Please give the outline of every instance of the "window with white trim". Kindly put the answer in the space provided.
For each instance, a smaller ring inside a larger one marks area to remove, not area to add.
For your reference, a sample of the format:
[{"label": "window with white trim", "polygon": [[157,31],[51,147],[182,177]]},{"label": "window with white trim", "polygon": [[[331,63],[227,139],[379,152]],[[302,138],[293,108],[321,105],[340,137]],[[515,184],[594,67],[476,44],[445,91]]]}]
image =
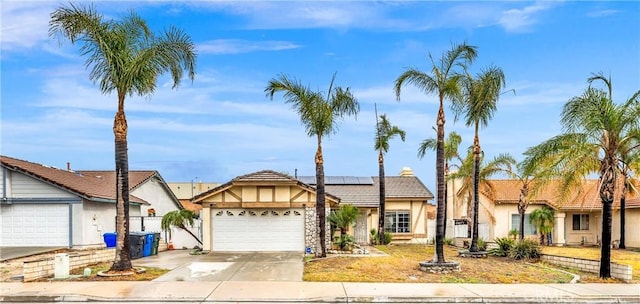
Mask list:
[{"label": "window with white trim", "polygon": [[[537,235],[537,230],[535,226],[530,221],[530,214],[525,214],[524,223],[524,235]],[[520,215],[518,214],[512,214],[512,225],[511,229],[519,231],[520,227]]]},{"label": "window with white trim", "polygon": [[573,222],[572,225],[574,231],[587,230],[589,230],[589,214],[573,214],[572,219]]},{"label": "window with white trim", "polygon": [[411,222],[410,217],[410,213],[407,209],[407,211],[389,211],[385,212],[385,231],[393,233],[410,233]]}]

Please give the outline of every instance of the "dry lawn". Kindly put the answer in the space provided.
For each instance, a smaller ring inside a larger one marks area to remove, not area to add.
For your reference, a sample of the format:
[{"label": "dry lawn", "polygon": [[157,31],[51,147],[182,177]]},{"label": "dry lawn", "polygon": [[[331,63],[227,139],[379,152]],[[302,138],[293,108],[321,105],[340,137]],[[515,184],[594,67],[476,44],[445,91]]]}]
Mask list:
[{"label": "dry lawn", "polygon": [[[600,260],[600,247],[550,247],[542,246],[542,252],[546,254],[595,260]],[[620,264],[631,265],[633,269],[633,282],[640,282],[640,250],[632,250],[628,249],[624,250],[620,249],[611,249],[611,259],[612,261]]]},{"label": "dry lawn", "polygon": [[[376,247],[390,255],[386,257],[332,257],[324,259],[310,261],[306,263],[303,277],[304,281],[343,282],[383,282],[432,283],[568,283],[574,277],[545,264],[516,261],[508,258],[492,257],[478,259],[457,257],[458,248],[445,246],[445,257],[447,261],[459,261],[461,265],[461,272],[446,274],[433,274],[420,271],[418,263],[433,259],[433,245],[389,245]],[[597,275],[580,273],[581,277],[590,281],[598,281]]]},{"label": "dry lawn", "polygon": [[[148,267],[144,267],[144,272],[126,276],[119,276],[105,277],[96,275],[99,272],[108,270],[112,264],[111,262],[107,263],[104,263],[88,266],[92,271],[90,276],[86,277],[82,276],[84,268],[70,270],[71,277],[64,280],[69,281],[150,281],[170,271],[171,270]],[[48,278],[43,278],[36,281],[50,281],[55,280],[50,277]]]}]

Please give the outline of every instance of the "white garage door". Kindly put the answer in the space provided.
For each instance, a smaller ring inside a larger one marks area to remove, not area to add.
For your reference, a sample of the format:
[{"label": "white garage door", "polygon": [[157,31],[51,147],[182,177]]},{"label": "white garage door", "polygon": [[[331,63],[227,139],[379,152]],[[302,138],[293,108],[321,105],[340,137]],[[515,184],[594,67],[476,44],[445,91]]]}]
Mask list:
[{"label": "white garage door", "polygon": [[13,204],[0,206],[0,243],[3,246],[69,246],[69,223],[68,219],[69,215],[69,206],[65,204]]},{"label": "white garage door", "polygon": [[212,243],[213,251],[304,251],[304,213],[303,209],[214,209],[211,216],[212,228]]}]

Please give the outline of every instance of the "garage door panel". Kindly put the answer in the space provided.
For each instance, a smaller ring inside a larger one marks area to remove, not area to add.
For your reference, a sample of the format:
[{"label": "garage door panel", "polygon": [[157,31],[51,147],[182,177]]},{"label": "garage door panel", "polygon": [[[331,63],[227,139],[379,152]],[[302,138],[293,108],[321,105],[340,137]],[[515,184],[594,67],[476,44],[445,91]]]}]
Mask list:
[{"label": "garage door panel", "polygon": [[68,205],[64,204],[16,204],[14,205],[3,205],[0,214],[1,219],[0,232],[0,242],[4,246],[67,246],[69,242],[68,237],[68,227],[69,223],[68,218]]},{"label": "garage door panel", "polygon": [[213,251],[304,251],[304,219],[301,209],[271,210],[224,209],[212,212],[212,243]]}]

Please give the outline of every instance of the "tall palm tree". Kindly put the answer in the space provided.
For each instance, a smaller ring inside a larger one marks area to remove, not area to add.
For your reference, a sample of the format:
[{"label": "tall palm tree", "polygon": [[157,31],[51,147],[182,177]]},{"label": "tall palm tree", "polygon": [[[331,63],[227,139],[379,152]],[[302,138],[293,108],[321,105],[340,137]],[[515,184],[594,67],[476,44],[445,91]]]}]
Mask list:
[{"label": "tall palm tree", "polygon": [[[553,162],[552,166],[563,173],[559,193],[570,193],[569,188],[575,188],[580,185],[582,178],[593,172],[598,172],[600,177],[599,188],[599,194],[602,204],[602,240],[599,276],[603,278],[611,277],[610,268],[612,211],[615,189],[619,172],[617,168],[622,150],[627,153],[637,151],[640,147],[638,143],[640,139],[640,106],[640,90],[625,102],[621,104],[614,103],[611,97],[611,81],[600,73],[588,78],[589,86],[582,95],[571,98],[564,106],[562,113],[561,120],[564,129],[563,133],[527,150],[526,155],[534,159],[546,159]],[[599,80],[604,82],[608,90],[597,89],[591,86],[592,82]]]},{"label": "tall palm tree", "polygon": [[431,73],[426,73],[415,68],[411,68],[402,73],[395,81],[394,89],[397,99],[400,100],[401,89],[403,85],[407,83],[415,85],[426,93],[437,93],[439,101],[439,106],[437,118],[436,168],[437,182],[437,205],[436,228],[436,259],[434,262],[441,263],[445,263],[444,251],[445,211],[446,206],[444,171],[444,151],[445,123],[444,100],[456,98],[460,91],[459,85],[463,75],[458,72],[457,68],[465,69],[468,64],[472,63],[477,56],[476,47],[464,43],[459,45],[453,45],[451,49],[443,54],[438,63],[429,55],[432,64]]},{"label": "tall palm tree", "polygon": [[127,124],[124,108],[126,96],[137,95],[150,95],[155,92],[157,79],[163,73],[170,72],[174,89],[180,84],[186,69],[189,77],[193,81],[196,58],[195,46],[188,35],[180,29],[172,27],[158,35],[152,33],[144,20],[133,12],[118,21],[108,20],[91,5],[87,7],[71,3],[67,6],[61,6],[52,13],[49,25],[49,35],[68,40],[73,44],[79,43],[81,55],[88,56],[85,65],[91,69],[89,76],[91,80],[98,83],[102,94],[116,92],[118,108],[114,119],[116,190],[116,226],[117,236],[115,261],[110,270],[119,271],[132,269],[129,255],[129,192],[127,138]]},{"label": "tall palm tree", "polygon": [[461,114],[465,116],[465,124],[468,126],[474,125],[473,158],[474,167],[473,174],[473,217],[472,221],[473,225],[470,252],[475,252],[479,251],[477,244],[478,236],[478,225],[479,191],[480,157],[481,149],[479,139],[479,128],[487,126],[497,109],[497,103],[502,90],[505,84],[505,77],[503,71],[499,68],[493,66],[483,70],[475,79],[470,74],[463,78],[462,93],[454,101],[454,109],[456,113],[456,117]]},{"label": "tall palm tree", "polygon": [[[476,212],[473,207],[475,195],[475,157],[472,146],[469,150],[458,171],[450,174],[449,178],[462,180],[460,187],[454,195],[462,200],[466,199],[467,213],[467,218],[470,219],[469,226],[471,231],[477,230],[478,218],[472,215]],[[478,169],[478,186],[483,189],[483,194],[492,200],[495,198],[496,192],[495,188],[490,178],[496,175],[503,174],[507,174],[511,171],[515,161],[509,154],[499,154],[487,163],[482,162],[483,155],[481,155],[480,165]],[[479,210],[479,204],[476,210]],[[488,210],[487,206],[484,207]]]},{"label": "tall palm tree", "polygon": [[176,227],[182,229],[188,233],[197,241],[202,245],[202,241],[187,228],[193,226],[194,222],[195,214],[193,211],[186,209],[179,210],[175,210],[167,213],[162,217],[161,224],[161,229],[170,232],[172,227]]},{"label": "tall palm tree", "polygon": [[335,72],[325,96],[320,92],[313,91],[307,86],[303,86],[300,82],[285,75],[281,75],[277,78],[271,79],[265,89],[266,95],[272,100],[275,93],[283,92],[285,103],[291,104],[292,108],[300,115],[301,122],[305,128],[309,137],[315,136],[317,140],[317,150],[315,156],[317,193],[316,198],[316,209],[318,221],[320,250],[316,250],[316,255],[320,257],[326,257],[326,229],[325,196],[324,165],[322,149],[322,139],[336,133],[339,121],[346,116],[356,116],[359,111],[359,104],[349,88],[334,87]]},{"label": "tall palm tree", "polygon": [[[444,167],[445,181],[449,181],[449,174],[452,166],[459,168],[464,160],[459,156],[458,148],[462,141],[461,136],[454,131],[453,131],[445,138],[444,147],[444,155],[445,163]],[[421,160],[425,156],[427,150],[431,150],[435,151],[437,147],[437,139],[431,138],[427,138],[421,143],[418,150],[418,156]],[[445,226],[442,234],[446,236],[446,225],[447,205],[445,202],[444,218]],[[444,193],[445,201],[448,196],[448,183],[446,183]],[[459,164],[449,164],[453,160],[457,160]]]},{"label": "tall palm tree", "polygon": [[374,148],[379,152],[379,159],[378,157],[379,166],[379,225],[378,229],[379,243],[384,244],[385,218],[385,182],[384,159],[384,153],[387,153],[389,149],[389,141],[396,136],[400,136],[400,138],[404,143],[406,135],[406,132],[397,126],[391,124],[387,118],[385,113],[379,116],[380,120],[377,122]]},{"label": "tall palm tree", "polygon": [[[542,208],[534,210],[530,216],[530,221],[537,229],[540,234],[540,244],[545,245],[545,240],[547,240],[550,233],[552,232],[554,221],[554,210],[547,206],[543,206]],[[547,241],[546,244],[549,245],[551,244]]]}]

